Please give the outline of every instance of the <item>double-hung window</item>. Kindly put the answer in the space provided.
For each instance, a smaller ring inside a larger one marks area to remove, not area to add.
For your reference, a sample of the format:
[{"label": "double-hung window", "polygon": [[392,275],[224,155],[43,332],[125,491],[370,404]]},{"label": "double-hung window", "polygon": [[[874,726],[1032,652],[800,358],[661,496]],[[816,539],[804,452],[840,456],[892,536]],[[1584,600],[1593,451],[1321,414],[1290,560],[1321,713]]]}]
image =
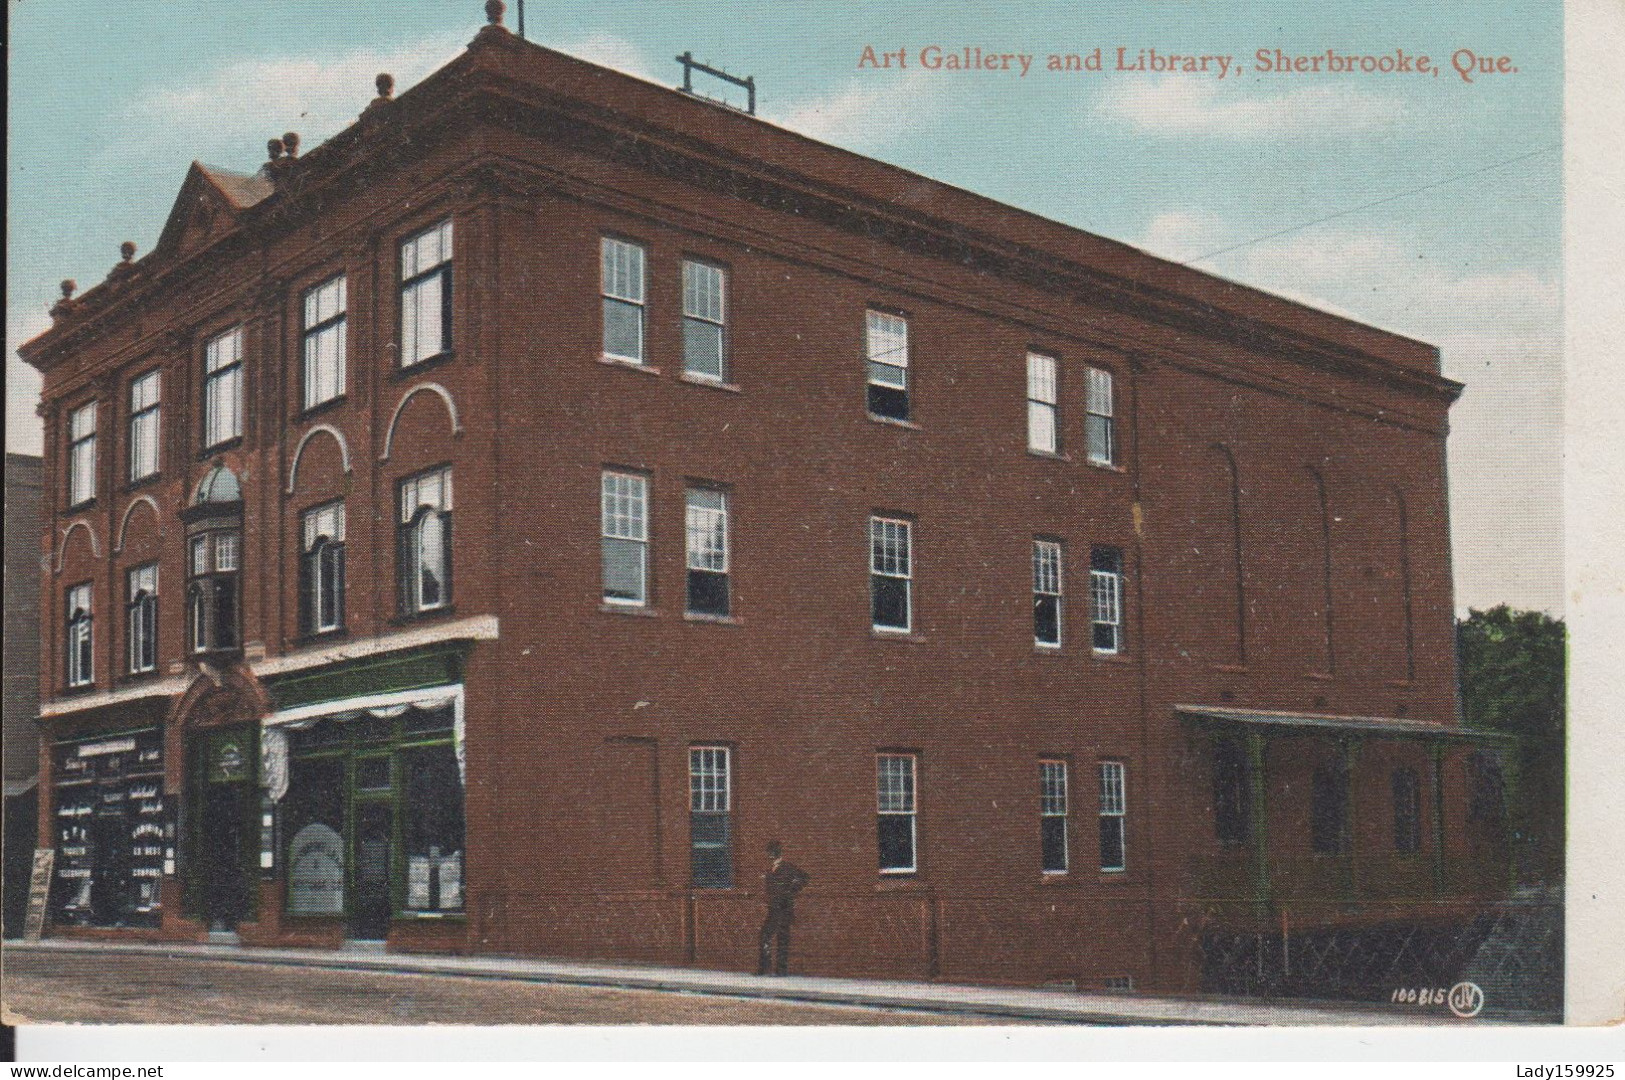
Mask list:
[{"label": "double-hung window", "polygon": [[907,320],[897,316],[869,310],[866,314],[867,401],[868,412],[876,416],[906,421],[909,417],[908,388],[909,349]]},{"label": "double-hung window", "polygon": [[1121,552],[1117,548],[1093,547],[1091,553],[1090,594],[1093,641],[1093,651],[1102,654],[1117,654],[1123,647],[1123,576]]},{"label": "double-hung window", "polygon": [[1041,760],[1039,764],[1041,868],[1045,874],[1065,873],[1068,869],[1068,774],[1066,760]]},{"label": "double-hung window", "polygon": [[1413,854],[1421,850],[1421,795],[1419,778],[1415,769],[1401,768],[1392,773],[1392,783],[1395,851],[1401,854]]},{"label": "double-hung window", "polygon": [[302,343],[304,374],[304,409],[309,409],[344,396],[346,391],[347,317],[347,278],[340,275],[304,293],[302,325]]},{"label": "double-hung window", "polygon": [[912,625],[911,579],[912,575],[911,523],[903,520],[871,516],[870,523],[872,623],[874,629],[908,631]]},{"label": "double-hung window", "polygon": [[1100,787],[1099,816],[1100,848],[1100,869],[1104,871],[1122,871],[1126,869],[1126,842],[1125,829],[1126,817],[1125,768],[1122,762],[1104,761],[1099,765]]},{"label": "double-hung window", "polygon": [[729,748],[721,746],[696,746],[689,749],[691,871],[691,886],[698,888],[730,888],[732,884],[731,834],[731,777]]},{"label": "double-hung window", "polygon": [[1054,647],[1061,645],[1062,561],[1061,543],[1049,540],[1034,540],[1033,545],[1033,629],[1035,645]]},{"label": "double-hung window", "polygon": [[129,452],[129,478],[133,483],[154,475],[159,471],[161,373],[155,370],[146,373],[133,380],[130,387]]},{"label": "double-hung window", "polygon": [[1087,374],[1086,428],[1088,459],[1094,463],[1110,465],[1116,462],[1116,450],[1113,377],[1110,371],[1089,367]]},{"label": "double-hung window", "polygon": [[333,502],[306,512],[302,519],[302,556],[300,566],[300,628],[304,634],[317,634],[340,630],[344,624],[345,556],[346,516],[343,502]]},{"label": "double-hung window", "polygon": [[128,670],[130,674],[148,673],[156,670],[158,583],[158,563],[148,563],[128,571],[128,606],[127,615],[128,637]]},{"label": "double-hung window", "polygon": [[406,368],[452,351],[453,245],[453,222],[448,219],[402,242],[401,246],[400,327],[401,367]]},{"label": "double-hung window", "polygon": [[68,502],[70,507],[90,502],[96,496],[96,444],[97,404],[91,402],[72,412],[69,419]]},{"label": "double-hung window", "polygon": [[687,611],[692,614],[727,616],[730,612],[728,531],[728,495],[721,491],[703,488],[690,488],[686,493],[686,519]]},{"label": "double-hung window", "polygon": [[401,612],[408,615],[444,608],[451,602],[452,544],[452,472],[450,467],[440,467],[404,480],[400,486],[398,538],[398,558]]},{"label": "double-hung window", "polygon": [[1349,776],[1346,764],[1342,759],[1324,762],[1315,769],[1311,778],[1310,801],[1311,850],[1316,854],[1329,855],[1346,855],[1349,849]]},{"label": "double-hung window", "polygon": [[605,357],[637,364],[645,363],[645,250],[639,245],[605,236],[601,241],[601,284],[603,316],[603,353]]},{"label": "double-hung window", "polygon": [[235,530],[213,530],[192,536],[190,543],[189,609],[192,651],[197,653],[235,649],[238,645],[238,608],[240,565],[240,536]]},{"label": "double-hung window", "polygon": [[204,449],[210,449],[243,436],[243,381],[242,377],[243,331],[239,326],[208,340],[205,349],[205,367],[203,397],[204,429]]},{"label": "double-hung window", "polygon": [[647,496],[647,479],[639,475],[605,470],[601,480],[601,547],[604,603],[639,607],[647,603],[648,537]]},{"label": "double-hung window", "polygon": [[877,755],[877,826],[879,869],[882,874],[913,874],[917,869],[916,848],[916,756],[912,754],[882,754]]},{"label": "double-hung window", "polygon": [[683,371],[695,377],[722,383],[725,378],[726,338],[726,272],[718,266],[686,259],[683,263]]},{"label": "double-hung window", "polygon": [[65,673],[67,686],[71,688],[91,685],[93,678],[92,587],[89,582],[69,587],[66,594]]},{"label": "double-hung window", "polygon": [[1027,353],[1028,449],[1051,454],[1059,452],[1057,415],[1058,405],[1058,376],[1056,358],[1036,353]]}]

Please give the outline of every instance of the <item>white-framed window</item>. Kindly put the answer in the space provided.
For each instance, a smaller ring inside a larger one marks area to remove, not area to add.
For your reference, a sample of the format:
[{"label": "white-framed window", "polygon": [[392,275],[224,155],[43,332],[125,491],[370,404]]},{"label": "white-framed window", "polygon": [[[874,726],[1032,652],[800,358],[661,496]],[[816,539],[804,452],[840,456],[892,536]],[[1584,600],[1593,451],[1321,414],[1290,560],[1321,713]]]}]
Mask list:
[{"label": "white-framed window", "polygon": [[1039,764],[1041,868],[1043,873],[1051,875],[1068,872],[1068,770],[1066,760],[1041,760]]},{"label": "white-framed window", "polygon": [[69,419],[68,502],[70,507],[90,502],[96,495],[96,450],[97,402],[91,402],[71,412]]},{"label": "white-framed window", "polygon": [[604,236],[601,240],[601,284],[603,319],[603,353],[605,357],[638,364],[645,361],[645,304],[646,300],[645,251],[641,245]]},{"label": "white-framed window", "polygon": [[1057,413],[1058,409],[1058,366],[1055,357],[1029,352],[1027,359],[1028,446],[1031,450],[1048,453],[1059,453]]},{"label": "white-framed window", "polygon": [[66,621],[65,646],[65,674],[67,686],[71,688],[91,685],[93,678],[93,616],[91,583],[87,582],[70,587],[65,594]]},{"label": "white-framed window", "polygon": [[1100,838],[1100,870],[1116,872],[1126,870],[1126,837],[1125,833],[1126,813],[1125,770],[1123,763],[1115,761],[1102,761],[1099,766],[1100,786],[1099,818]]},{"label": "white-framed window", "polygon": [[1086,431],[1089,461],[1101,464],[1114,464],[1116,459],[1113,375],[1105,369],[1089,368],[1087,372]]},{"label": "white-framed window", "polygon": [[401,307],[400,311],[401,367],[409,367],[450,352],[452,348],[453,246],[453,221],[449,218],[401,243],[400,286]]},{"label": "white-framed window", "polygon": [[329,503],[305,512],[302,517],[301,557],[299,589],[301,632],[307,634],[325,633],[342,629],[344,621],[346,512],[342,501]]},{"label": "white-framed window", "polygon": [[909,417],[908,387],[909,358],[908,322],[902,317],[868,309],[866,318],[867,408],[872,415],[906,421]]},{"label": "white-framed window", "polygon": [[691,886],[698,888],[731,888],[733,883],[731,845],[731,754],[727,746],[692,746],[689,751],[691,875]]},{"label": "white-framed window", "polygon": [[728,495],[723,491],[706,488],[689,488],[685,495],[687,611],[694,614],[728,616],[730,612],[728,525]]},{"label": "white-framed window", "polygon": [[1093,648],[1096,653],[1115,654],[1121,651],[1123,646],[1123,568],[1121,552],[1117,548],[1095,547],[1091,549],[1090,593]]},{"label": "white-framed window", "polygon": [[398,539],[398,557],[401,611],[407,615],[439,609],[451,603],[453,486],[451,467],[445,466],[420,473],[400,483]]},{"label": "white-framed window", "polygon": [[239,326],[209,340],[205,347],[203,408],[204,418],[204,448],[209,449],[243,436],[243,381],[242,377],[243,329]]},{"label": "white-framed window", "polygon": [[917,839],[916,754],[881,753],[876,756],[877,776],[877,826],[879,869],[882,874],[913,874],[917,868],[916,843]]},{"label": "white-framed window", "polygon": [[128,595],[127,619],[128,635],[128,670],[132,675],[156,671],[158,599],[158,564],[154,562],[132,568],[127,573]]},{"label": "white-framed window", "polygon": [[347,277],[339,275],[309,290],[304,294],[302,317],[302,349],[304,372],[304,406],[307,410],[346,395],[347,336]]},{"label": "white-framed window", "polygon": [[683,371],[689,375],[722,383],[726,376],[726,271],[719,266],[686,259],[683,263]]},{"label": "white-framed window", "polygon": [[129,456],[129,479],[133,482],[158,474],[160,463],[159,459],[161,391],[161,373],[156,369],[134,378],[130,386]]},{"label": "white-framed window", "polygon": [[911,522],[899,519],[871,516],[870,524],[872,627],[878,630],[910,631],[912,625],[911,578],[912,574]]},{"label": "white-framed window", "polygon": [[240,569],[240,538],[235,530],[213,530],[195,535],[190,540],[189,610],[192,650],[197,653],[233,649],[238,646],[238,608]]},{"label": "white-framed window", "polygon": [[1033,631],[1035,644],[1050,647],[1058,647],[1062,640],[1062,548],[1060,542],[1035,538],[1032,553],[1033,585]]},{"label": "white-framed window", "polygon": [[640,606],[647,604],[648,537],[648,482],[646,477],[635,474],[605,470],[601,482],[601,518],[603,601],[609,604]]}]

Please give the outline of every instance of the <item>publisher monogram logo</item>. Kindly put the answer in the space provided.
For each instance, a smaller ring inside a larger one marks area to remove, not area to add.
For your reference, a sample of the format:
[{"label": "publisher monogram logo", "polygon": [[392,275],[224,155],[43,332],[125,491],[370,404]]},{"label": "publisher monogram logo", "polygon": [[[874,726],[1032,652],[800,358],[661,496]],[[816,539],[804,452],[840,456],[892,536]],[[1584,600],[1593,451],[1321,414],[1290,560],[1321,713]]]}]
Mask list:
[{"label": "publisher monogram logo", "polygon": [[1463,981],[1454,985],[1448,993],[1447,1004],[1452,1013],[1458,1017],[1469,1018],[1476,1016],[1483,1008],[1485,1001],[1481,988],[1471,981]]}]

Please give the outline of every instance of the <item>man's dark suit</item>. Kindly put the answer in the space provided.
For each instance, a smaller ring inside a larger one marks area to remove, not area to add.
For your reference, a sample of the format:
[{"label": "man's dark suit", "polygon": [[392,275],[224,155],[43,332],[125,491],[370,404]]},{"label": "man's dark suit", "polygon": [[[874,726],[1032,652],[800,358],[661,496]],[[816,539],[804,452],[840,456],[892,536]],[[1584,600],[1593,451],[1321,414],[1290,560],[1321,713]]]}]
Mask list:
[{"label": "man's dark suit", "polygon": [[[777,975],[787,974],[790,942],[790,933],[795,897],[809,881],[809,875],[782,858],[775,861],[773,867],[763,876],[767,903],[767,914],[759,935],[759,955],[758,974],[766,974],[771,966]],[[776,941],[776,957],[774,947]]]}]

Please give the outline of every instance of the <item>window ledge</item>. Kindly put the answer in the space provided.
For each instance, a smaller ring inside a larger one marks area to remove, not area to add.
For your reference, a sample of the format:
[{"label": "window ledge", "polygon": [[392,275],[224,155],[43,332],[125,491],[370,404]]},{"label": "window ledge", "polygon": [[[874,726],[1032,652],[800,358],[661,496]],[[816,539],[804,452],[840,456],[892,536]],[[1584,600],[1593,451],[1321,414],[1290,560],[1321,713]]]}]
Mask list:
[{"label": "window ledge", "polygon": [[295,417],[296,422],[303,423],[329,412],[334,411],[348,402],[347,394],[339,394],[337,396],[308,407],[303,408]]},{"label": "window ledge", "polygon": [[63,686],[58,694],[58,698],[69,698],[85,696],[94,693],[97,688],[94,680],[87,683]]},{"label": "window ledge", "polygon": [[92,498],[66,506],[63,512],[66,514],[75,514],[91,510],[95,508],[97,504],[97,498],[93,496]]},{"label": "window ledge", "polygon": [[244,441],[243,436],[240,435],[203,448],[198,454],[198,460],[206,460],[215,456],[241,447]]},{"label": "window ledge", "polygon": [[685,372],[678,376],[679,380],[684,383],[730,393],[739,394],[743,392],[741,387],[736,384],[693,375]]},{"label": "window ledge", "polygon": [[737,616],[727,615],[713,615],[701,613],[685,612],[683,616],[684,621],[725,625],[743,625],[743,620]]},{"label": "window ledge", "polygon": [[1063,452],[1038,450],[1028,446],[1025,451],[1028,455],[1036,458],[1069,463],[1073,461],[1071,455]]},{"label": "window ledge", "polygon": [[1075,888],[1080,887],[1081,883],[1074,879],[1069,871],[1043,871],[1039,880],[1040,887],[1068,887]]},{"label": "window ledge", "polygon": [[881,870],[881,880],[876,882],[874,887],[876,891],[911,890],[923,887],[925,883],[917,871],[889,871]]},{"label": "window ledge", "polygon": [[871,627],[870,635],[872,639],[879,640],[921,643],[927,640],[924,635],[911,631],[886,629]]},{"label": "window ledge", "polygon": [[921,430],[921,424],[911,420],[888,417],[870,412],[866,412],[867,419],[877,423],[912,430]]},{"label": "window ledge", "polygon": [[156,485],[162,480],[162,470],[160,470],[139,478],[126,481],[121,487],[121,492],[130,493]]},{"label": "window ledge", "polygon": [[1101,868],[1097,871],[1101,882],[1125,882],[1129,880],[1127,867],[1123,868],[1113,869]]},{"label": "window ledge", "polygon": [[1097,650],[1092,650],[1092,656],[1094,660],[1107,663],[1120,664],[1130,664],[1134,662],[1132,657],[1122,652],[1105,652]]},{"label": "window ledge", "polygon": [[1033,646],[1033,655],[1049,657],[1062,657],[1064,654],[1063,646],[1059,644],[1046,644],[1035,642]]},{"label": "window ledge", "polygon": [[[327,644],[348,639],[349,635],[348,628],[342,626],[334,629],[314,632],[301,633],[291,640],[290,645],[295,649]],[[426,615],[436,613],[442,609],[433,609],[432,612],[422,613]]]},{"label": "window ledge", "polygon": [[1086,462],[1090,467],[1109,472],[1126,475],[1128,470],[1125,466],[1112,462],[1103,462],[1086,458]]},{"label": "window ledge", "polygon": [[403,911],[392,914],[392,922],[414,923],[425,922],[447,922],[462,923],[467,921],[467,911],[428,912]]},{"label": "window ledge", "polygon": [[625,615],[650,618],[658,617],[659,613],[646,605],[624,605],[605,603],[601,603],[597,609],[602,613],[620,615]]},{"label": "window ledge", "polygon": [[116,685],[120,687],[138,685],[152,681],[159,677],[158,667],[155,665],[151,670],[121,674],[115,681]]},{"label": "window ledge", "polygon": [[457,354],[455,350],[448,350],[404,366],[397,360],[387,377],[389,380],[397,382],[413,378],[425,371],[437,368],[454,360]]},{"label": "window ledge", "polygon": [[597,363],[613,368],[636,371],[653,376],[658,376],[662,373],[659,367],[642,363],[631,359],[617,357],[602,353],[597,359]]},{"label": "window ledge", "polygon": [[455,604],[448,604],[441,607],[397,614],[388,621],[389,625],[396,626],[417,624],[453,616],[456,612]]}]

